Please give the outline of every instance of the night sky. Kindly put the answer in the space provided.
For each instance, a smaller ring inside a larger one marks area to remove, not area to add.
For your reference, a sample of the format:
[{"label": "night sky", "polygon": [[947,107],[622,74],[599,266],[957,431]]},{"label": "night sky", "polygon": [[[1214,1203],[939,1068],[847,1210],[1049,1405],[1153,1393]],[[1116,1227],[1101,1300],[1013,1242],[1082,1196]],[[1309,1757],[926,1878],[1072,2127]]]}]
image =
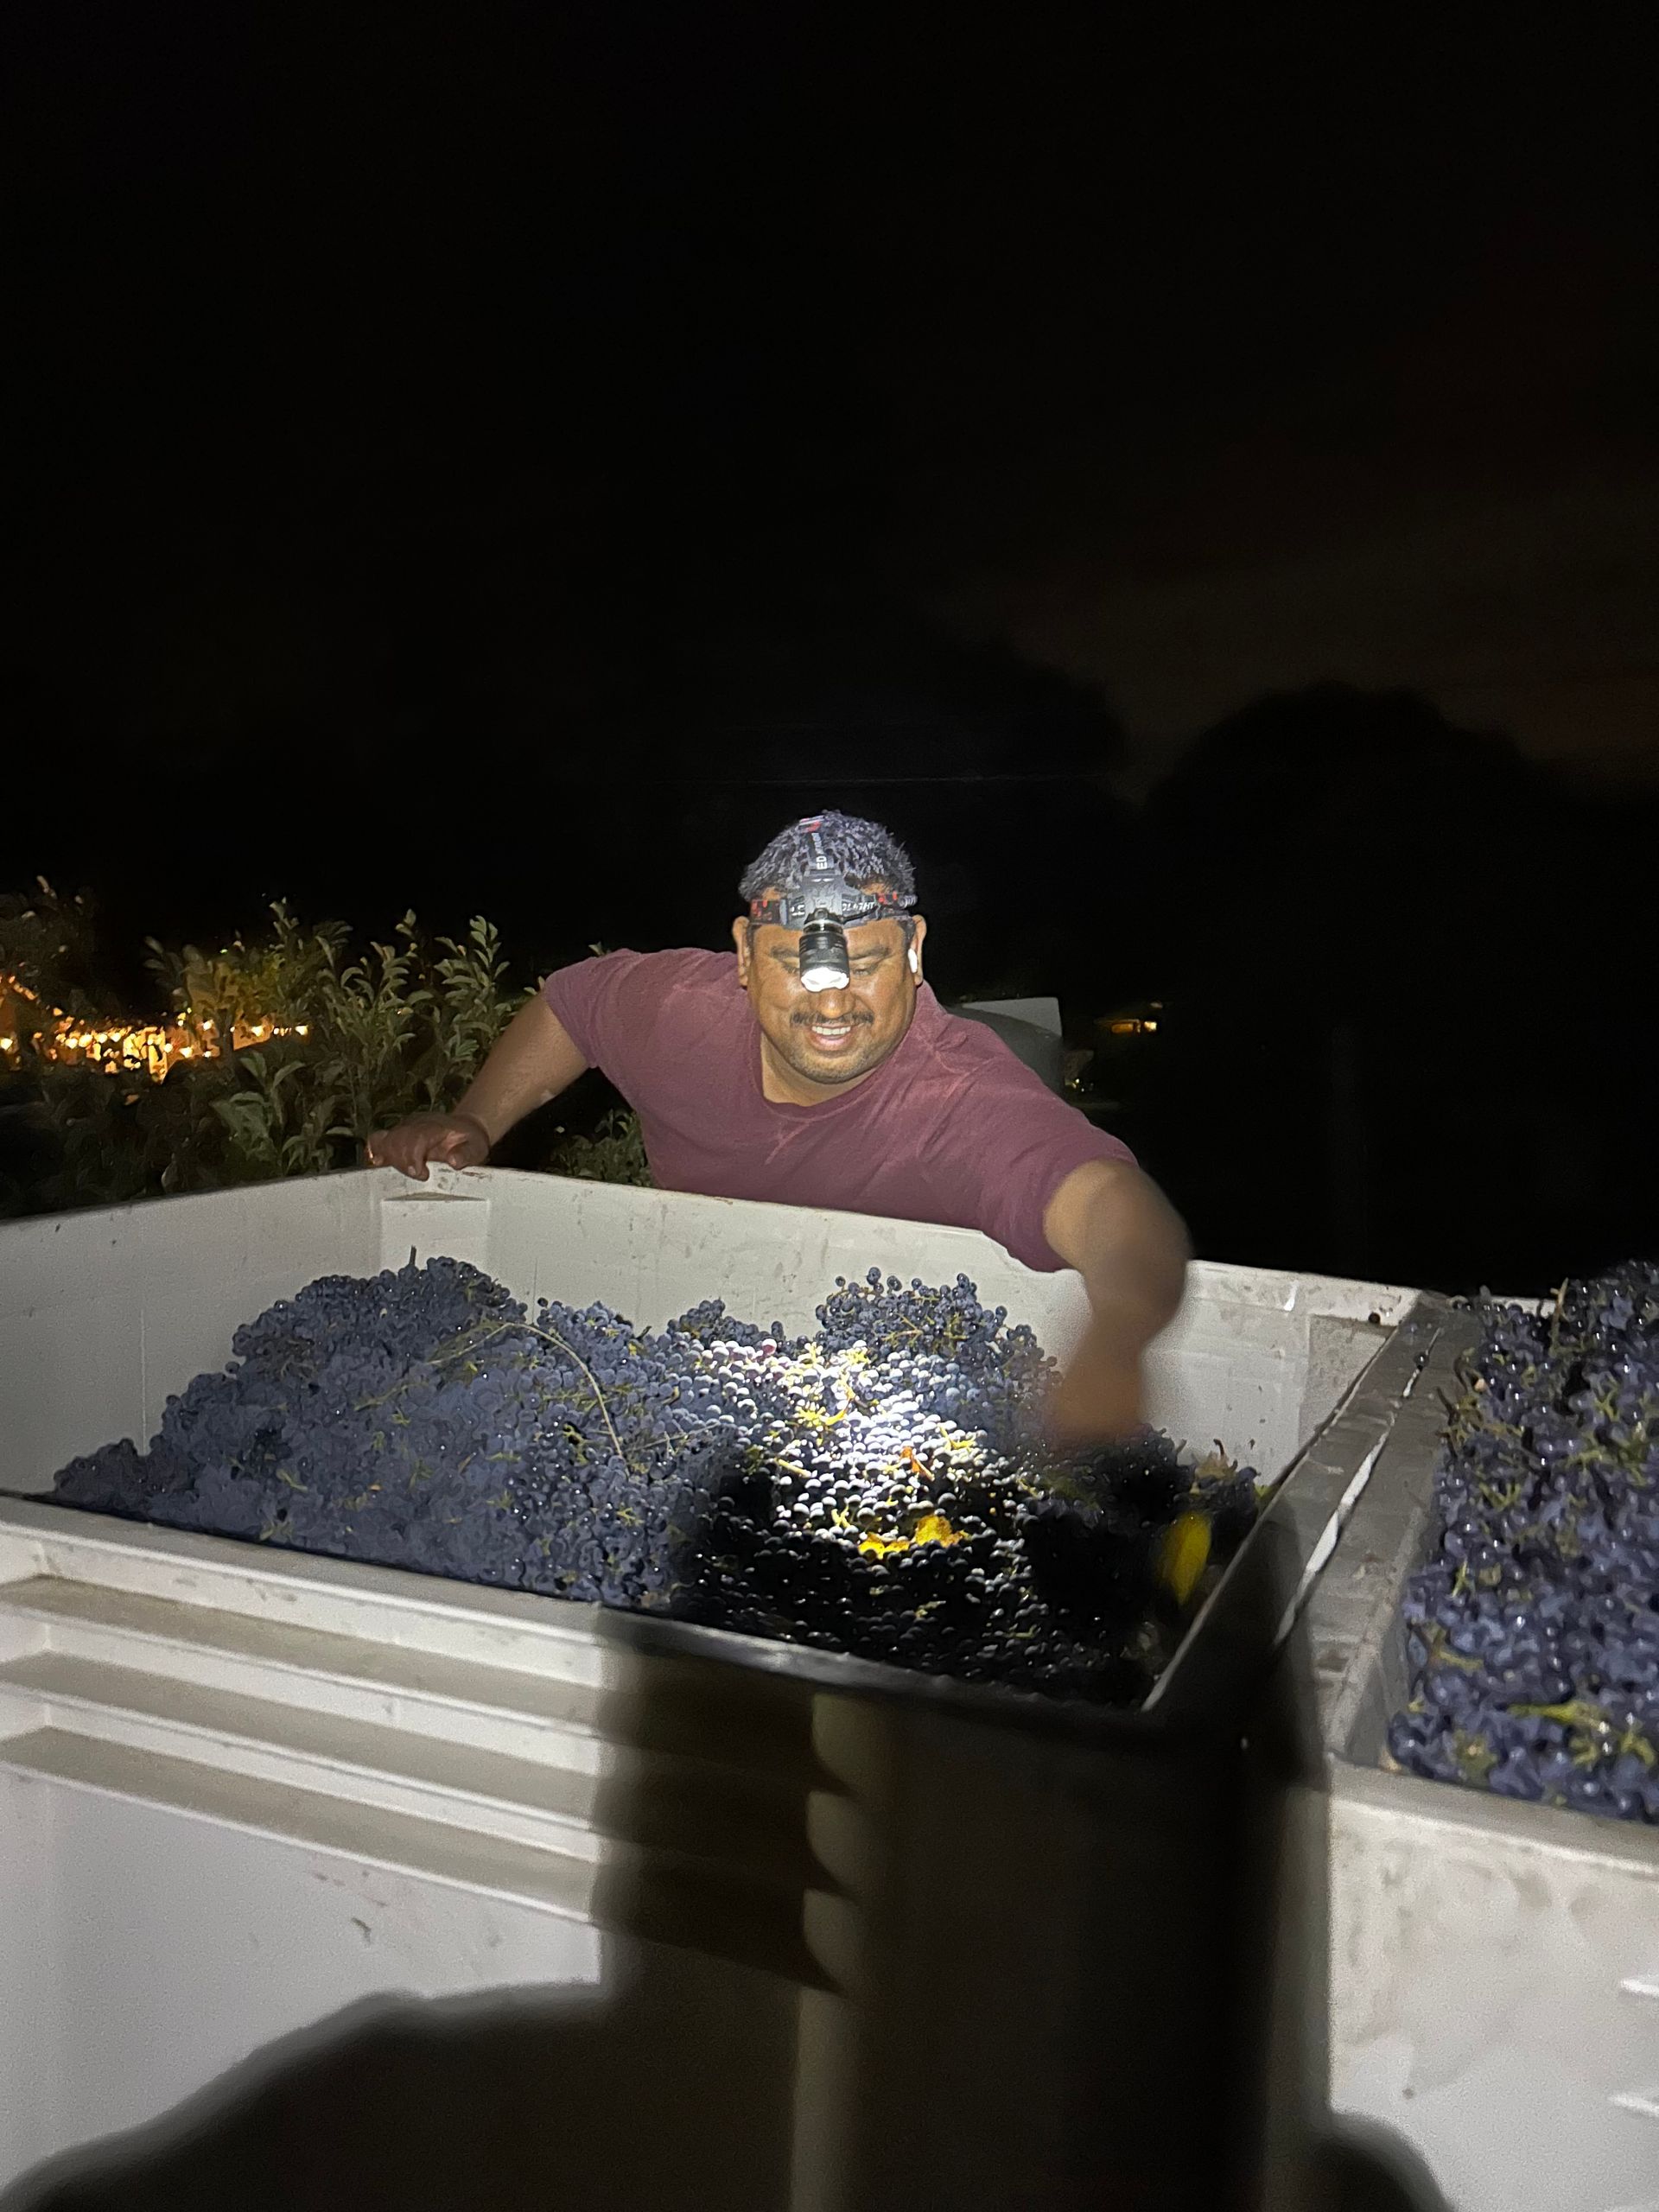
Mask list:
[{"label": "night sky", "polygon": [[1659,779],[1659,455],[1656,452],[1655,188],[1643,67],[1619,15],[1185,34],[1035,13],[1016,31],[851,10],[353,9],[311,39],[277,10],[10,10],[4,158],[14,408],[6,491],[25,571],[4,639],[7,689],[28,714],[125,731],[172,760],[213,761],[237,732],[304,726],[419,740],[442,702],[493,743],[532,745],[651,680],[674,695],[676,641],[743,613],[756,585],[805,591],[863,575],[1100,684],[1127,724],[1130,762],[1149,774],[1207,723],[1263,691],[1326,677],[1412,688],[1585,776]]},{"label": "night sky", "polygon": [[[1262,692],[1325,677],[1425,690],[1452,716],[1509,730],[1528,753],[1587,779],[1659,779],[1659,354],[1653,136],[1638,123],[1643,70],[1612,22],[1456,19],[1409,16],[1368,38],[1338,19],[1318,33],[1196,41],[1175,60],[1119,51],[1057,97],[1065,101],[1065,152],[1039,202],[1026,191],[1017,270],[981,302],[988,350],[950,328],[934,344],[925,386],[968,359],[974,393],[910,518],[944,602],[1107,687],[1130,729],[1136,763],[1150,775],[1202,727]],[[971,267],[973,228],[1001,189],[989,179],[957,219],[959,256]]]},{"label": "night sky", "polygon": [[[960,985],[1238,998],[1202,920],[1255,904],[1281,918],[1250,993],[1334,1015],[1284,917],[1287,880],[1353,893],[1352,824],[1380,819],[1364,929],[1432,934],[1433,853],[1458,853],[1443,897],[1464,918],[1440,963],[1484,990],[1494,930],[1599,910],[1482,1031],[1537,1046],[1529,1013],[1635,931],[1659,772],[1659,344],[1649,81],[1632,10],[1314,20],[1187,31],[1174,12],[1004,10],[993,24],[928,10],[353,7],[325,24],[282,9],[74,7],[6,10],[0,132],[11,577],[0,609],[0,699],[9,751],[0,881],[91,884],[122,941],[251,921],[271,895],[379,922],[412,903],[442,925],[489,910],[527,963],[565,956],[596,936],[714,941],[741,861],[799,800],[884,812],[918,847],[946,969]],[[1319,1249],[1380,1265],[1373,1203]],[[1618,1242],[1618,1192],[1580,1242]]]}]

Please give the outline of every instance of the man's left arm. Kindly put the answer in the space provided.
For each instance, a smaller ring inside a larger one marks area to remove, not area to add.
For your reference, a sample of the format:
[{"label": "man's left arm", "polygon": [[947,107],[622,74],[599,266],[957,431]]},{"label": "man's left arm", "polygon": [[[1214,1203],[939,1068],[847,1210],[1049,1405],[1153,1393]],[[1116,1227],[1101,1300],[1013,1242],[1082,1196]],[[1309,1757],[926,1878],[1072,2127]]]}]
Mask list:
[{"label": "man's left arm", "polygon": [[1141,1169],[1124,1160],[1096,1159],[1076,1167],[1063,1180],[1043,1214],[1044,1234],[1055,1257],[1083,1275],[1091,1306],[1091,1322],[1066,1369],[1052,1408],[1052,1422],[1060,1437],[1077,1441],[1106,1441],[1130,1434],[1144,1419],[1142,1361],[1147,1347],[1179,1310],[1191,1249],[1183,1223]]}]

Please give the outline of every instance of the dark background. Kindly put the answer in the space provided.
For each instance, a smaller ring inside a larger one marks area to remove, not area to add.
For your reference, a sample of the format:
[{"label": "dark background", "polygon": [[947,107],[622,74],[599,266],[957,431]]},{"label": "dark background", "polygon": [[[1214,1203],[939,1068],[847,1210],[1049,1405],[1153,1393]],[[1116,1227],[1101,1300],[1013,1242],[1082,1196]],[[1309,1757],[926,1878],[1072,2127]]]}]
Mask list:
[{"label": "dark background", "polygon": [[102,910],[111,988],[137,1001],[144,934],[207,939],[257,923],[269,898],[381,928],[410,905],[435,927],[491,914],[524,975],[603,943],[721,942],[741,862],[791,814],[835,803],[888,820],[919,860],[934,978],[945,995],[1058,992],[1079,1045],[1115,1007],[1162,1001],[1159,1032],[1103,1049],[1108,1114],[1186,1211],[1206,1255],[1465,1287],[1531,1288],[1657,1245],[1653,859],[1659,808],[1659,476],[1649,80],[1634,12],[1264,21],[1201,34],[1179,14],[606,6],[296,10],[13,5],[3,27],[4,509],[13,563],[0,614],[0,887],[89,886]]}]

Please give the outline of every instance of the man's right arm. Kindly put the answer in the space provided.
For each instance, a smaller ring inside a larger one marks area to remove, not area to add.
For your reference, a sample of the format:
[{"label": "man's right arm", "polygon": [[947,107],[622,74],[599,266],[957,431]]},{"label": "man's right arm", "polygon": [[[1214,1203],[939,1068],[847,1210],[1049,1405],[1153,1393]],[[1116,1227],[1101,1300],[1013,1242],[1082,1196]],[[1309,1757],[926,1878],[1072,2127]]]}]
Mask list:
[{"label": "man's right arm", "polygon": [[581,1051],[539,992],[516,1014],[452,1113],[412,1116],[389,1131],[377,1131],[367,1140],[366,1156],[370,1166],[392,1166],[414,1179],[429,1180],[429,1162],[458,1167],[481,1165],[495,1144],[518,1122],[569,1087],[588,1065]]}]

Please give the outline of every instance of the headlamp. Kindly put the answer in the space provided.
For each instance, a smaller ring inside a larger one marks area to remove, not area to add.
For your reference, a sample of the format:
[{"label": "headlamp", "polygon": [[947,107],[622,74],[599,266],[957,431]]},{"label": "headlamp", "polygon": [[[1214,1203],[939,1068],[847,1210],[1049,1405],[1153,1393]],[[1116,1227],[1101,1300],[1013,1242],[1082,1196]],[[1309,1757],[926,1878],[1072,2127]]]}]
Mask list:
[{"label": "headlamp", "polygon": [[846,931],[834,916],[818,914],[804,925],[799,939],[798,975],[802,986],[810,992],[846,988],[851,977]]},{"label": "headlamp", "polygon": [[887,915],[902,915],[914,899],[897,898],[882,887],[863,887],[849,881],[838,864],[823,849],[818,817],[800,823],[809,841],[809,860],[793,880],[751,902],[751,920],[777,924],[799,931],[798,974],[803,988],[813,993],[847,988],[851,978],[847,926]]}]

